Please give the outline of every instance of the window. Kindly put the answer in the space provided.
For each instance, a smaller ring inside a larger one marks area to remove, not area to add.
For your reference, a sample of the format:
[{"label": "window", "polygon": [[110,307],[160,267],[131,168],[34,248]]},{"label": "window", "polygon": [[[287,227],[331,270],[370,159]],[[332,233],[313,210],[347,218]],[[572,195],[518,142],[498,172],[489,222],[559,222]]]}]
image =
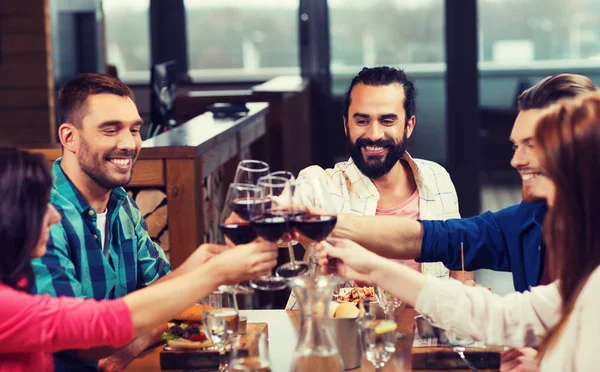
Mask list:
[{"label": "window", "polygon": [[444,0],[374,0],[370,1],[358,0],[328,0],[329,8],[331,48],[331,75],[354,75],[364,66],[388,65],[401,67],[413,72],[423,70],[443,71],[445,58],[444,19]]},{"label": "window", "polygon": [[191,76],[195,80],[258,80],[286,74],[299,74],[298,37],[298,14],[299,0],[185,0],[189,67]]},{"label": "window", "polygon": [[149,0],[124,1],[120,0],[102,0],[103,7],[106,45],[106,55],[107,63],[115,65],[120,79],[127,81],[136,80],[149,81],[150,56],[149,25]]},{"label": "window", "polygon": [[600,1],[594,0],[478,0],[479,21],[479,58],[481,67],[523,66],[556,67],[577,64],[581,65],[590,64],[596,65],[600,55]]}]

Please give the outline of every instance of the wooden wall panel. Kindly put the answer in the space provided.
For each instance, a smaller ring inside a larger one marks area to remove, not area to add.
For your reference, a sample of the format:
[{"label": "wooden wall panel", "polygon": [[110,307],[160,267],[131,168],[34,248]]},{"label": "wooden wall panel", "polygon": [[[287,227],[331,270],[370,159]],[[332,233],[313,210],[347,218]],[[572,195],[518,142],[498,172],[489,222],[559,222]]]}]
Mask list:
[{"label": "wooden wall panel", "polygon": [[0,1],[0,144],[22,144],[55,143],[54,96],[54,82],[52,70],[52,54],[48,0]]}]

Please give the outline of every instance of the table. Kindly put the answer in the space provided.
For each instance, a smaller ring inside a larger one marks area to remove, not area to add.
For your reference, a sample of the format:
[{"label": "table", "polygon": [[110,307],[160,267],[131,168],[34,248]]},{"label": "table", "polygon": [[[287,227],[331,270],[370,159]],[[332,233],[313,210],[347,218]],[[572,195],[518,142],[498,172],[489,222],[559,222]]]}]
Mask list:
[{"label": "table", "polygon": [[[268,323],[269,341],[269,349],[273,372],[286,372],[290,370],[291,356],[296,346],[299,329],[300,315],[299,311],[285,310],[240,310],[240,316],[247,316],[250,323],[263,322]],[[396,345],[396,352],[393,360],[387,363],[384,372],[393,371],[411,371],[410,364],[410,356],[412,341],[414,318],[417,314],[413,308],[404,308],[397,314],[398,330],[406,333],[410,336],[403,340],[399,340]],[[160,370],[159,355],[162,345],[147,351],[129,365],[126,371],[130,372],[143,371],[151,372]],[[374,371],[373,367],[363,355],[361,367],[351,371]],[[468,371],[468,369],[444,370],[445,371]],[[479,370],[483,372],[489,372],[494,370]],[[430,370],[417,370],[425,372]],[[407,366],[402,369],[403,364]]]}]

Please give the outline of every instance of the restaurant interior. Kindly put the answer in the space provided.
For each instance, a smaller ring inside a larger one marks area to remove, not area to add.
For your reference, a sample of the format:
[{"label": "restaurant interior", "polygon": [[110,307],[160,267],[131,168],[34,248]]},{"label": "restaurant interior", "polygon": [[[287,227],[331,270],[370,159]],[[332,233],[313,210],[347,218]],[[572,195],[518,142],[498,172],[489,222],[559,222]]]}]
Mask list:
[{"label": "restaurant interior", "polygon": [[[124,187],[137,204],[148,225],[148,235],[163,249],[173,268],[179,267],[202,243],[223,243],[225,238],[219,228],[230,184],[235,180],[240,161],[252,159],[267,163],[271,171],[288,171],[295,175],[312,164],[326,169],[348,158],[343,118],[345,94],[351,80],[363,67],[390,66],[403,69],[416,86],[416,126],[407,148],[412,157],[434,161],[448,170],[457,192],[462,218],[497,210],[521,202],[521,179],[510,163],[513,151],[509,136],[518,111],[517,96],[544,77],[565,72],[583,74],[600,85],[600,1],[591,0],[307,0],[1,0],[0,5],[0,143],[43,154],[50,164],[62,155],[55,109],[57,93],[65,83],[82,73],[96,72],[115,76],[131,88],[142,120],[142,148],[130,183]],[[268,324],[271,370],[287,371],[297,338],[288,336],[304,322],[300,314],[289,315],[284,312],[292,285],[277,291],[256,291],[236,297],[241,316],[246,311],[248,343],[260,347],[259,324]],[[129,371],[195,368],[193,356],[177,354],[159,355],[162,345],[129,365]],[[426,353],[412,352],[413,370],[468,369],[450,348],[451,357],[428,358]],[[514,291],[512,274],[478,269],[474,280],[500,296]],[[382,370],[402,370],[400,355],[413,345],[414,311],[401,314],[408,337],[397,341],[394,369],[391,362]],[[485,353],[472,353],[481,370],[498,368],[498,350],[487,348]],[[291,249],[279,249],[278,266],[305,255],[305,248],[299,243]],[[375,370],[363,356],[361,370]],[[274,342],[274,337],[292,338],[294,342]]]}]

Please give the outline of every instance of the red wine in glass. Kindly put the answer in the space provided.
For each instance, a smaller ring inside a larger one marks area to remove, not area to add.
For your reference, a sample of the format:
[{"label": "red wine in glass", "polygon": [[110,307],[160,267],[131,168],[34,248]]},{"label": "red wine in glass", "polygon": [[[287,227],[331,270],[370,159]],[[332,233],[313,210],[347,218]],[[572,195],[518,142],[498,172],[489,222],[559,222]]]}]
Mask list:
[{"label": "red wine in glass", "polygon": [[271,205],[271,200],[264,198],[241,198],[235,199],[231,202],[231,209],[241,218],[247,221],[249,221],[251,217],[262,213],[263,210],[267,210]]},{"label": "red wine in glass", "polygon": [[324,240],[332,231],[337,221],[337,216],[333,215],[315,215],[305,214],[293,218],[293,227],[303,235],[314,241],[318,242]]},{"label": "red wine in glass", "polygon": [[250,222],[239,222],[237,223],[224,223],[220,225],[220,229],[222,233],[228,237],[235,245],[243,244],[247,244],[253,241],[258,236],[254,228]]},{"label": "red wine in glass", "polygon": [[253,219],[252,222],[257,234],[261,237],[268,241],[273,242],[277,242],[282,238],[289,232],[290,228],[287,218],[283,216],[267,214],[260,217]]}]

